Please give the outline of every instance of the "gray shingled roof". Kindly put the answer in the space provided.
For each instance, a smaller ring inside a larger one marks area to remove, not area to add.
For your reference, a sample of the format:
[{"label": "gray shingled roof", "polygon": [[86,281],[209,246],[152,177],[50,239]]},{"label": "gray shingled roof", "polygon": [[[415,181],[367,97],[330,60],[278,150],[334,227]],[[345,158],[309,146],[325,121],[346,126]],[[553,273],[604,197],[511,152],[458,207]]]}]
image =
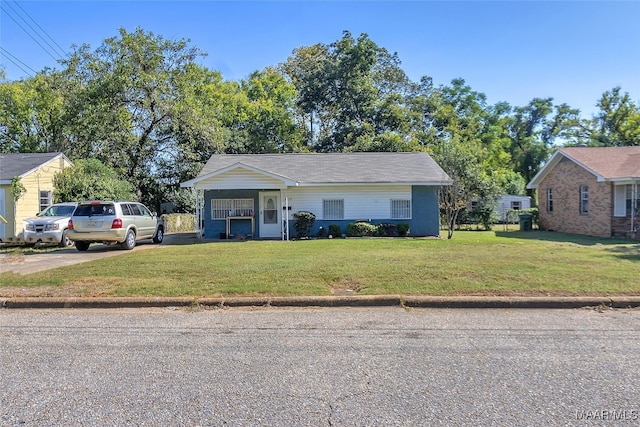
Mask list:
[{"label": "gray shingled roof", "polygon": [[442,169],[427,153],[421,152],[381,153],[360,152],[356,153],[290,154],[213,155],[194,181],[198,181],[219,170],[238,164],[246,165],[267,172],[288,178],[301,184],[383,183],[450,184],[450,178]]},{"label": "gray shingled roof", "polygon": [[21,176],[30,171],[62,154],[56,151],[55,153],[0,153],[0,181],[5,181],[10,180],[17,176]]}]

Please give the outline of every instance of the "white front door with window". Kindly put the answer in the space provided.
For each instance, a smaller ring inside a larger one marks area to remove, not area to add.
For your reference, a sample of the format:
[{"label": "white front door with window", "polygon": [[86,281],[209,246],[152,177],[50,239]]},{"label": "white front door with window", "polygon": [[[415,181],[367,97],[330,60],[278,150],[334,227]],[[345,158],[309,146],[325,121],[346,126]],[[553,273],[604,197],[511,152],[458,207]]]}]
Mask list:
[{"label": "white front door with window", "polygon": [[259,236],[262,238],[277,238],[281,237],[282,227],[281,220],[282,210],[280,202],[280,192],[260,192],[259,221]]}]

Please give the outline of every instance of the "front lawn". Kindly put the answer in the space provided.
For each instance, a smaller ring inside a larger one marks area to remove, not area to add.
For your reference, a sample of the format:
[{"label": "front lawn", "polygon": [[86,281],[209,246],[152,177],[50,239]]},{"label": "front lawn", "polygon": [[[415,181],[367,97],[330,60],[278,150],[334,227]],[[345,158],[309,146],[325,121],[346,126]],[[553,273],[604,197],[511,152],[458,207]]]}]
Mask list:
[{"label": "front lawn", "polygon": [[640,295],[640,242],[593,238],[546,232],[486,232],[455,232],[453,239],[332,239],[284,242],[276,241],[216,242],[179,246],[162,246],[156,249],[124,253],[115,257],[24,276],[8,273],[0,274],[0,296],[179,296],[202,297],[237,296],[301,296],[341,294],[384,295]]}]

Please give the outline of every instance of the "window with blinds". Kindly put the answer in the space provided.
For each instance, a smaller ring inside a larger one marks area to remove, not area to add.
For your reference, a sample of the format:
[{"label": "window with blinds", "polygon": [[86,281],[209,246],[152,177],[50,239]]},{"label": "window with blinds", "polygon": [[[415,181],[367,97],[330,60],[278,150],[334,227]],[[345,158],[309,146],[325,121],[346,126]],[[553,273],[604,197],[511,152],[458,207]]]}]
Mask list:
[{"label": "window with blinds", "polygon": [[39,202],[39,206],[40,212],[42,211],[51,205],[52,199],[52,192],[49,190],[41,190],[40,193]]}]

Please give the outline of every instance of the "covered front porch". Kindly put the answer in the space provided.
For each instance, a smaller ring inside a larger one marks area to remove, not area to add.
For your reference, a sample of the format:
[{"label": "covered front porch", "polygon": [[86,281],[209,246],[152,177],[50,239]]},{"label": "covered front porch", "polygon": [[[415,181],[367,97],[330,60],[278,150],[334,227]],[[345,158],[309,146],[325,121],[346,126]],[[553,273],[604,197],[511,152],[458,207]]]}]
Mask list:
[{"label": "covered front porch", "polygon": [[255,239],[289,239],[289,198],[287,192],[289,187],[297,185],[294,180],[240,163],[236,163],[180,184],[185,188],[193,188],[196,194],[196,205],[195,209],[198,229],[197,234],[199,238],[214,239],[246,238]]},{"label": "covered front porch", "polygon": [[614,211],[611,224],[612,236],[617,237],[623,237],[635,239],[640,239],[640,181],[628,181],[616,182],[614,185]]}]

